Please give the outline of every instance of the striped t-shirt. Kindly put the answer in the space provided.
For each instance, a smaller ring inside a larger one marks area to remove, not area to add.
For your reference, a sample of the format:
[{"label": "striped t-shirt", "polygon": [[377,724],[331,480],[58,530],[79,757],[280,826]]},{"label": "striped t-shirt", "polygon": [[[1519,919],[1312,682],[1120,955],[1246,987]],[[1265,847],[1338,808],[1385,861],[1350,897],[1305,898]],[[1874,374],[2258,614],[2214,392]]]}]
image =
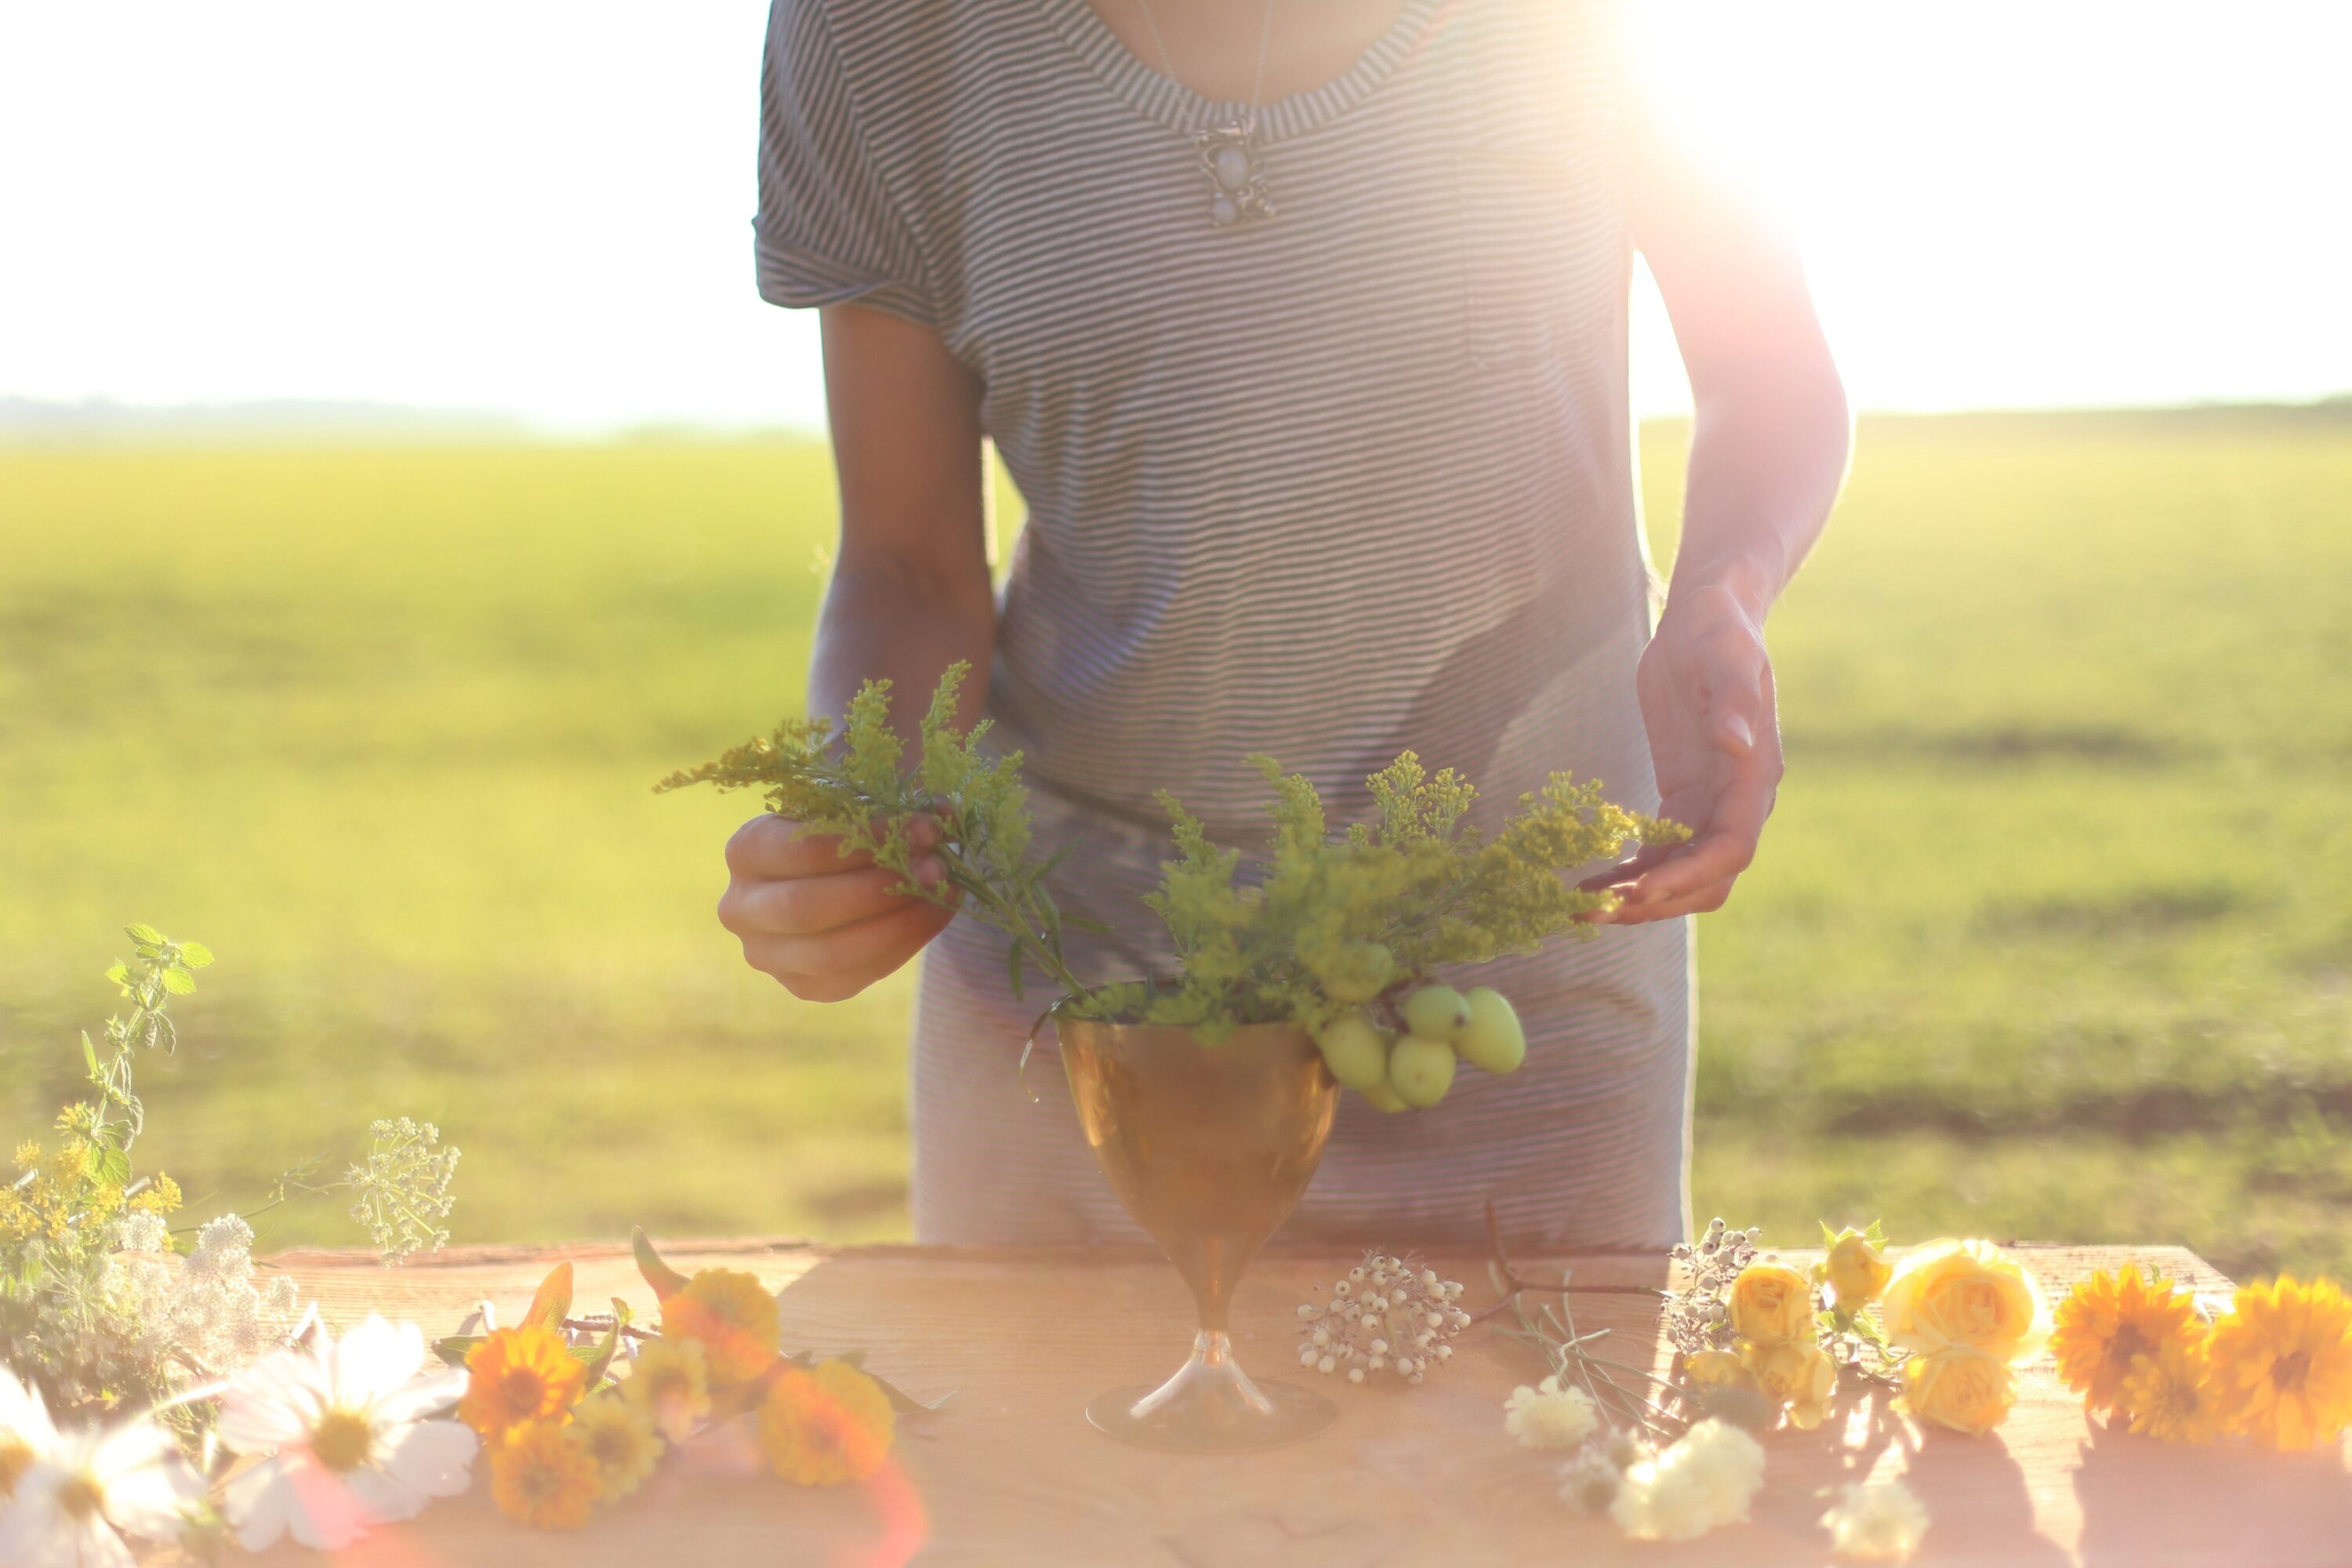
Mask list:
[{"label": "striped t-shirt", "polygon": [[[1154,792],[1167,787],[1233,843],[1262,837],[1265,785],[1244,758],[1262,752],[1316,780],[1339,823],[1367,811],[1362,777],[1407,748],[1477,781],[1488,825],[1553,769],[1601,777],[1625,805],[1656,805],[1633,677],[1648,629],[1648,574],[1638,531],[1625,382],[1627,132],[1614,5],[1565,0],[1409,0],[1392,27],[1338,80],[1261,110],[1255,135],[1272,218],[1220,226],[1192,132],[1240,122],[1244,107],[1207,102],[1137,59],[1083,0],[774,0],[763,85],[758,263],[762,297],[787,307],[855,300],[930,326],[982,385],[982,417],[1029,509],[1002,601],[988,708],[1004,742],[1025,752],[1043,838],[1079,840],[1056,885],[1066,905],[1118,926],[1118,938],[1075,944],[1074,968],[1109,980],[1164,965],[1156,920],[1139,903],[1168,851]],[[1469,1237],[1492,1194],[1518,1234],[1563,1243],[1664,1242],[1683,1232],[1691,1040],[1685,923],[1619,929],[1485,968],[1529,1023],[1529,1063],[1508,1079],[1466,1073],[1437,1110],[1383,1118],[1350,1096],[1293,1232]],[[1025,1242],[1136,1235],[1096,1173],[1060,1087],[1033,1069],[1033,1100],[1010,1069],[1042,998],[1008,995],[999,938],[959,921],[926,959],[914,1047],[915,1223],[926,1241]]]}]

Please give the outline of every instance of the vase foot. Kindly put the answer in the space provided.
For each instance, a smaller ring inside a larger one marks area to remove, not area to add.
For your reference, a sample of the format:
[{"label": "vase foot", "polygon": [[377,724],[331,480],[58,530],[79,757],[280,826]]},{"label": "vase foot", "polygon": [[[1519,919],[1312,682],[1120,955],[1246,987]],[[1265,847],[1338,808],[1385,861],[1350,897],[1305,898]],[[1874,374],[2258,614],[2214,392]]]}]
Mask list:
[{"label": "vase foot", "polygon": [[1327,1429],[1337,1419],[1336,1406],[1318,1394],[1283,1383],[1255,1384],[1224,1353],[1223,1335],[1216,1335],[1210,1357],[1199,1354],[1162,1385],[1137,1384],[1108,1391],[1088,1404],[1086,1414],[1091,1425],[1119,1441],[1165,1451],[1202,1453],[1238,1453],[1276,1447],[1307,1439]]}]

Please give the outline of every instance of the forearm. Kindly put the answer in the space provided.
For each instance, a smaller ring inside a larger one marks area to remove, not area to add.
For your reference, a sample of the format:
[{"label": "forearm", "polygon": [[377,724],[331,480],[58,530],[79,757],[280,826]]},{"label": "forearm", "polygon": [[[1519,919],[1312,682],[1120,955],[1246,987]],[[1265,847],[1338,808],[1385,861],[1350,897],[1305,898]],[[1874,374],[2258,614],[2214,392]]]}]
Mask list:
[{"label": "forearm", "polygon": [[1809,342],[1795,343],[1706,392],[1697,401],[1687,471],[1682,535],[1673,571],[1672,594],[1704,586],[1722,586],[1759,624],[1809,552],[1826,521],[1846,472],[1852,441],[1851,421],[1840,380],[1819,336],[1808,333]]},{"label": "forearm", "polygon": [[893,684],[893,721],[902,732],[911,734],[942,671],[957,661],[968,662],[974,674],[962,687],[960,722],[974,722],[985,700],[995,635],[993,597],[986,576],[964,569],[932,571],[886,552],[849,552],[838,563],[821,611],[810,678],[809,701],[812,713],[839,714],[865,680],[887,678]]}]

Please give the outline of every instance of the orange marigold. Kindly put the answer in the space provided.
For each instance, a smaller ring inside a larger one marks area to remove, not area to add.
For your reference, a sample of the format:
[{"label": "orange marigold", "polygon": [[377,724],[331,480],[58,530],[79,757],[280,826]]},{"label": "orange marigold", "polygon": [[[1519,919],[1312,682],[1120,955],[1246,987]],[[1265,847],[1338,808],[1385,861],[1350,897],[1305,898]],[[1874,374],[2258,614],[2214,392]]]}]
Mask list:
[{"label": "orange marigold", "polygon": [[585,1369],[554,1330],[537,1325],[494,1331],[467,1353],[468,1384],[458,1407],[460,1418],[494,1444],[515,1428],[539,1423],[561,1424],[570,1419],[570,1410],[583,1390]]},{"label": "orange marigold", "polygon": [[2220,1430],[2220,1415],[2210,1381],[2207,1337],[2201,1331],[2195,1336],[2176,1339],[2136,1358],[2122,1384],[2117,1407],[2127,1416],[2130,1431],[2165,1441],[2200,1444],[2211,1441]]},{"label": "orange marigold", "polygon": [[842,1360],[821,1362],[812,1372],[788,1365],[772,1385],[760,1411],[760,1443],[772,1468],[780,1478],[803,1485],[832,1486],[870,1476],[887,1460],[896,1420],[887,1396],[876,1381]]},{"label": "orange marigold", "polygon": [[2303,1283],[2284,1275],[2273,1283],[2241,1287],[2230,1312],[2213,1325],[2209,1351],[2215,1393],[2225,1426],[2278,1450],[2300,1450],[2336,1439],[2352,1421],[2352,1300],[2332,1280]]},{"label": "orange marigold", "polygon": [[2114,1274],[2102,1270],[2078,1284],[2055,1310],[2051,1343],[2059,1373],[2069,1387],[2084,1395],[2087,1408],[2104,1413],[2119,1405],[2124,1383],[2138,1356],[2155,1353],[2167,1345],[2202,1338],[2203,1331],[2190,1297],[2160,1275],[2152,1280],[2135,1265]]},{"label": "orange marigold", "polygon": [[491,1457],[493,1496],[501,1511],[521,1523],[541,1529],[577,1529],[586,1523],[601,1484],[597,1461],[559,1425],[544,1422],[516,1427],[509,1440],[494,1448]]},{"label": "orange marigold", "polygon": [[697,1272],[686,1286],[662,1303],[661,1332],[666,1339],[697,1342],[702,1344],[711,1381],[722,1384],[745,1383],[760,1375],[774,1362],[781,1341],[781,1322],[776,1300],[751,1273],[728,1269],[707,1269]]}]

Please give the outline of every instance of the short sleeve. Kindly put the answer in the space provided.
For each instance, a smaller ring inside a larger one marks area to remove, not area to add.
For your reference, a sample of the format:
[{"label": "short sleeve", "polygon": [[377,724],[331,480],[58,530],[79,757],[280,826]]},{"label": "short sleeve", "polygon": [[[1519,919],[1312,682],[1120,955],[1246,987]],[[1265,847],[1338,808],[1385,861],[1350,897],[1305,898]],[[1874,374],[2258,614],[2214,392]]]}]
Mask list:
[{"label": "short sleeve", "polygon": [[873,165],[861,134],[840,55],[822,0],[773,0],[762,69],[758,215],[755,223],[758,288],[761,298],[778,306],[808,308],[855,300],[931,326],[936,321],[916,239]]}]

